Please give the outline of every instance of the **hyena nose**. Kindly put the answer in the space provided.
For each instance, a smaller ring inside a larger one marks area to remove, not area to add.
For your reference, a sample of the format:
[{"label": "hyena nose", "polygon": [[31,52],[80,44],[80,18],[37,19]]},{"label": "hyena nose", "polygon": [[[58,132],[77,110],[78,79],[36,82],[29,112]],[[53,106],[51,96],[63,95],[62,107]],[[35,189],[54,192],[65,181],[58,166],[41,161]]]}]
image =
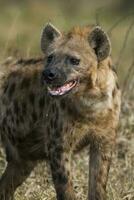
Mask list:
[{"label": "hyena nose", "polygon": [[43,72],[44,79],[47,81],[52,81],[56,79],[57,77],[57,71],[54,69],[45,69]]}]

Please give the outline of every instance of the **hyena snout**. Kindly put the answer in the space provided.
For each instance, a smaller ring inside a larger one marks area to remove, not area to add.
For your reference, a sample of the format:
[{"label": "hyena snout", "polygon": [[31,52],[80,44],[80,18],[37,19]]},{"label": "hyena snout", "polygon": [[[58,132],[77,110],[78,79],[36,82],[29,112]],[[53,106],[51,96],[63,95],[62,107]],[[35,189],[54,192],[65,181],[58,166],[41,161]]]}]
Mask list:
[{"label": "hyena snout", "polygon": [[53,81],[59,78],[59,74],[57,69],[53,68],[47,68],[49,69],[45,69],[43,72],[43,77],[46,82],[48,82],[48,83]]},{"label": "hyena snout", "polygon": [[77,81],[75,80],[69,80],[69,75],[71,75],[65,72],[64,71],[64,70],[54,67],[52,68],[46,68],[43,72],[42,74],[43,78],[43,83],[44,81],[47,85],[48,93],[53,96],[61,96],[65,94],[70,92],[77,84]]},{"label": "hyena snout", "polygon": [[56,67],[49,67],[51,68],[46,68],[43,72],[42,74],[43,78],[43,79],[47,84],[51,84],[53,86],[59,86],[63,85],[66,81],[67,78],[65,73],[60,69]]}]

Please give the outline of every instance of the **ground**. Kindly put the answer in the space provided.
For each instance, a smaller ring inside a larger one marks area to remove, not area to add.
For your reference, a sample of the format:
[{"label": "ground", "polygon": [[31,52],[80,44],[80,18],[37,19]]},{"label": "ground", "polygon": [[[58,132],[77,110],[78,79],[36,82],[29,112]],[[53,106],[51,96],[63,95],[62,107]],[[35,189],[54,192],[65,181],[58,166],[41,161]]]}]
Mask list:
[{"label": "ground", "polygon": [[[134,109],[134,105],[133,101],[127,101],[122,105],[122,111],[119,128],[118,134],[118,138],[116,148],[113,154],[113,158],[111,167],[110,172],[107,190],[108,194],[108,200],[134,200],[134,139],[133,135],[134,131],[134,115],[131,111]],[[43,163],[39,163],[35,170],[31,174],[31,175],[26,181],[16,192],[16,200],[55,200],[55,193],[54,188],[52,184],[51,175],[49,168],[45,162]],[[88,183],[88,149],[86,149],[79,154],[80,155],[75,155],[73,160],[73,168],[74,188],[77,194],[78,200],[86,200],[87,193],[88,187],[87,189]],[[0,159],[0,174],[3,170],[5,165],[4,154],[1,148]]]}]

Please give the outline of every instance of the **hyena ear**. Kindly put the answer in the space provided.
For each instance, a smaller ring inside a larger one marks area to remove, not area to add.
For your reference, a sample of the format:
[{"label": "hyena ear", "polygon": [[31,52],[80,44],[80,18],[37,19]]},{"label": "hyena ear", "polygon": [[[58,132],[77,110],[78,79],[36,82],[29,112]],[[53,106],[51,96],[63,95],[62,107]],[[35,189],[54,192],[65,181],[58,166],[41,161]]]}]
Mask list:
[{"label": "hyena ear", "polygon": [[100,28],[102,27],[96,26],[92,31],[89,36],[88,39],[89,42],[91,47],[93,48],[98,59],[98,61],[101,61],[108,57],[111,51],[111,45],[108,35]]},{"label": "hyena ear", "polygon": [[43,53],[47,53],[46,52],[49,46],[50,45],[59,37],[61,36],[60,30],[59,32],[58,29],[55,28],[52,24],[48,23],[44,28],[42,32],[41,39],[41,51],[42,49]]}]

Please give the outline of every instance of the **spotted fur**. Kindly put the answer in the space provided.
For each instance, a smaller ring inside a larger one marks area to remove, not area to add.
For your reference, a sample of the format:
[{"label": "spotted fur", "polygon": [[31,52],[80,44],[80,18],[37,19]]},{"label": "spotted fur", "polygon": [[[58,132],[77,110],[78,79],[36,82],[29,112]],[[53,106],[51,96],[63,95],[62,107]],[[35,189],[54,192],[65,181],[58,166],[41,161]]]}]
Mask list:
[{"label": "spotted fur", "polygon": [[[85,147],[90,147],[89,189],[88,200],[106,200],[106,186],[111,159],[112,152],[114,147],[120,111],[120,91],[117,85],[117,75],[112,69],[111,59],[109,55],[104,59],[105,55],[103,53],[103,60],[97,58],[96,50],[95,52],[91,43],[89,44],[90,35],[94,29],[94,26],[83,28],[78,27],[66,34],[56,33],[53,26],[47,24],[44,35],[51,33],[51,37],[45,38],[48,45],[42,44],[42,49],[46,55],[45,59],[31,60],[20,60],[16,63],[12,65],[1,79],[0,100],[0,120],[1,138],[6,154],[6,158],[8,163],[5,171],[0,180],[0,200],[11,200],[17,187],[27,178],[35,166],[38,160],[45,160],[49,163],[58,200],[75,200],[76,198],[73,190],[71,170],[71,157],[72,153],[77,153]],[[55,58],[49,67],[60,67],[67,79],[78,77],[80,81],[78,86],[73,90],[67,94],[61,97],[53,97],[48,92],[47,85],[43,79],[44,64],[46,70],[47,64],[47,58],[51,53],[55,53]],[[66,55],[72,56],[79,55],[81,62],[77,69],[64,62]]]}]

